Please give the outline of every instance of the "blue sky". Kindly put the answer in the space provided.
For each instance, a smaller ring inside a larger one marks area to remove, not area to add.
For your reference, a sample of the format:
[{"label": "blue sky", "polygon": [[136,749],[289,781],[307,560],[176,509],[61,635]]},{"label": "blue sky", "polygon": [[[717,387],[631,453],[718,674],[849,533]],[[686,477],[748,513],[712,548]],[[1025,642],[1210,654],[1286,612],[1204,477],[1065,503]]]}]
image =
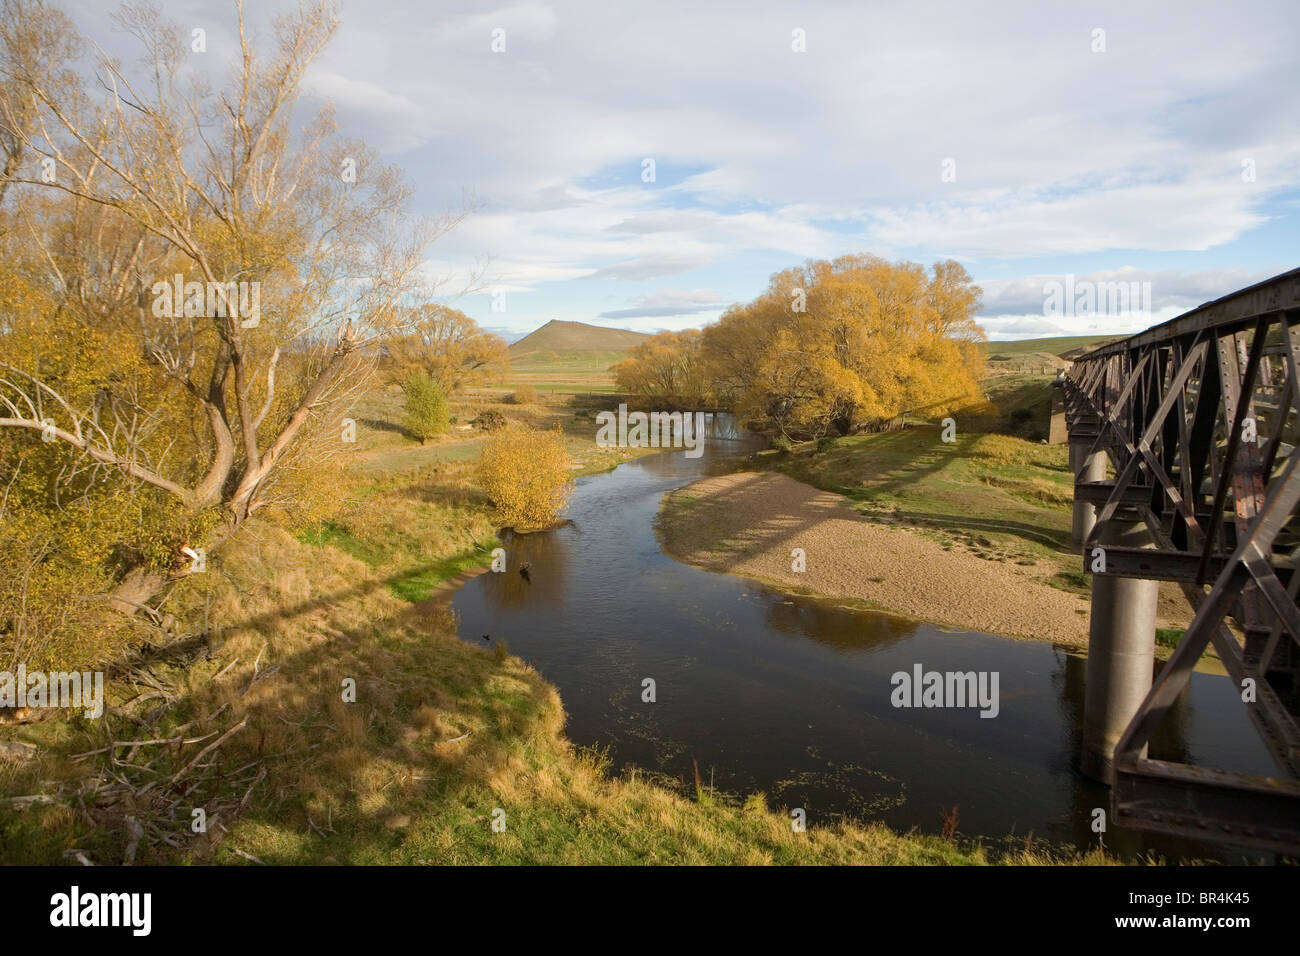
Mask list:
[{"label": "blue sky", "polygon": [[[341,126],[405,168],[423,210],[436,215],[473,197],[476,212],[433,248],[428,266],[454,305],[489,327],[523,334],[554,317],[650,331],[698,326],[763,290],[771,273],[809,259],[861,252],[922,263],[957,258],[986,291],[982,323],[993,338],[1135,330],[1300,263],[1300,11],[1296,3],[719,3],[432,3],[346,0],[339,34],[307,77],[307,104],[334,103]],[[1126,314],[1044,315],[1044,285],[1074,280],[1149,282],[1150,302]],[[233,12],[221,3],[178,1],[161,5],[182,27],[204,26],[213,65],[233,51]],[[83,29],[110,49],[122,46],[98,4],[83,0],[66,6]],[[249,13],[254,24],[290,5],[274,0]],[[504,31],[504,51],[492,51],[495,30]],[[654,182],[643,181],[646,159],[654,160]]]}]

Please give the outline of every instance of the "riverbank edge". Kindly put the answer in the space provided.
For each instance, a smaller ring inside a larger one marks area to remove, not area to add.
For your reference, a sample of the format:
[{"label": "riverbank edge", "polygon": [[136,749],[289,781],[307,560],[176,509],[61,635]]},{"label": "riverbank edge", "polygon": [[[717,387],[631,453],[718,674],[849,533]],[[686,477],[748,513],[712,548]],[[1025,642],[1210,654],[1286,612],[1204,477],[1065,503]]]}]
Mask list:
[{"label": "riverbank edge", "polygon": [[[676,544],[671,526],[674,520],[684,518],[683,513],[674,508],[682,496],[699,486],[714,479],[712,475],[663,493],[653,524],[656,539],[664,554],[679,562],[710,573],[719,573],[757,584],[783,595],[806,598],[833,603],[840,606],[882,614],[911,623],[922,624],[948,632],[974,632],[1010,640],[1052,644],[1073,654],[1087,656],[1088,640],[1073,641],[1027,634],[978,630],[953,620],[942,620],[901,611],[867,598],[853,598],[828,594],[809,587],[799,587],[765,576],[715,568],[687,556]],[[1195,668],[1198,672],[1226,676],[1227,672],[1218,658],[1202,657]],[[862,520],[901,534],[922,533],[927,529],[920,525],[884,525],[859,514]],[[1172,655],[1174,648],[1158,644],[1155,648],[1155,660],[1164,661]],[[739,551],[724,546],[720,542],[709,546],[708,550],[717,554],[735,556]],[[834,491],[799,481],[799,484],[824,494],[834,495],[848,505],[850,501]],[[753,474],[783,474],[778,471],[756,469]],[[752,525],[744,530],[753,531]]]},{"label": "riverbank edge", "polygon": [[[157,668],[161,677],[192,688],[185,712],[164,715],[156,731],[161,738],[184,733],[181,721],[195,721],[188,733],[230,733],[222,749],[231,767],[265,759],[263,783],[222,796],[244,803],[213,835],[139,850],[138,863],[294,864],[381,863],[627,864],[1115,864],[1109,857],[970,837],[896,832],[877,822],[846,820],[793,829],[788,813],[754,793],[739,803],[706,787],[686,793],[637,768],[611,777],[600,753],[579,748],[564,735],[564,705],[554,684],[506,648],[482,648],[457,636],[453,618],[410,613],[422,604],[436,603],[487,568],[468,568],[448,578],[422,603],[399,598],[383,585],[385,578],[335,544],[305,544],[279,528],[259,528],[266,548],[250,536],[236,543],[228,563],[232,577],[213,596],[224,631],[213,655],[191,668]],[[36,745],[35,779],[19,774],[0,787],[0,798],[44,792],[49,800],[9,807],[0,799],[0,842],[10,847],[6,862],[54,863],[70,845],[95,862],[113,864],[126,856],[130,828],[115,816],[89,831],[68,804],[88,769],[71,758],[102,743],[91,723],[54,721],[0,728],[0,738]],[[336,674],[356,675],[364,710],[354,711],[339,700]],[[279,580],[290,568],[305,571],[294,583],[301,606],[285,614]],[[510,824],[501,835],[490,824],[499,808]],[[274,756],[263,756],[261,739],[274,739]],[[113,706],[120,705],[122,688],[112,687]]]}]

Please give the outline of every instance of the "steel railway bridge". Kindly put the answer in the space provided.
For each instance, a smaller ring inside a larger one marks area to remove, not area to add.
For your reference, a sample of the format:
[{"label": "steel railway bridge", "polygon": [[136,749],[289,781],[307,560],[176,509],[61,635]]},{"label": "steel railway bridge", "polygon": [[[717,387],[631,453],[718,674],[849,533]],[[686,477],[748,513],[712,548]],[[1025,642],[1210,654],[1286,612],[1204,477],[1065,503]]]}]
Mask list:
[{"label": "steel railway bridge", "polygon": [[[1075,477],[1074,536],[1093,581],[1082,757],[1083,771],[1112,785],[1112,821],[1127,826],[1294,854],[1300,851],[1300,606],[1300,520],[1300,268],[1218,299],[1129,338],[1090,351],[1075,361],[1063,384],[1071,466]],[[1277,769],[1267,776],[1150,758],[1146,746],[1210,645],[1221,660]],[[1152,680],[1158,583],[1178,583],[1196,611],[1171,657]]]}]

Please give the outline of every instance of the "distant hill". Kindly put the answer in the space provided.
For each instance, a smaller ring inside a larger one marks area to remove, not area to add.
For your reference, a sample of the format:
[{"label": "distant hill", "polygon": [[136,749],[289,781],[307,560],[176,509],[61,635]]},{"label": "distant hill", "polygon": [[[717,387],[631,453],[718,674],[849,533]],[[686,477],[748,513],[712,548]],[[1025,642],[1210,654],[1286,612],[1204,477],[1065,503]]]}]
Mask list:
[{"label": "distant hill", "polygon": [[988,353],[991,359],[997,356],[1015,357],[1038,353],[1043,353],[1060,358],[1071,359],[1092,347],[1114,340],[1121,336],[1106,336],[1066,336],[1026,339],[1011,341],[991,341],[987,343]]},{"label": "distant hill", "polygon": [[626,358],[630,349],[649,338],[648,334],[621,329],[602,327],[579,322],[553,320],[508,346],[511,359],[511,376],[514,381],[540,384],[557,381],[612,385],[613,377],[607,369]]},{"label": "distant hill", "polygon": [[646,334],[624,329],[601,327],[573,321],[552,320],[511,345],[509,349],[513,360],[527,359],[537,353],[549,353],[626,351],[650,337]]}]

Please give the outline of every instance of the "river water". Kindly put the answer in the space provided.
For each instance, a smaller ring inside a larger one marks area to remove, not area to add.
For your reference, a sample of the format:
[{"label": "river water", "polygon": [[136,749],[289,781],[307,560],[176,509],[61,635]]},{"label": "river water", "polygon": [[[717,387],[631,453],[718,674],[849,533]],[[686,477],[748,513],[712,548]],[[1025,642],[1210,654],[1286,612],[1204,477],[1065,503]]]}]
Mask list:
[{"label": "river water", "polygon": [[[693,785],[696,765],[704,783],[740,797],[762,790],[773,807],[805,808],[809,827],[845,816],[883,822],[896,829],[941,833],[944,815],[956,807],[957,832],[993,843],[1032,835],[1036,845],[1095,847],[1092,809],[1108,806],[1107,791],[1076,771],[1085,658],[1063,647],[948,629],[817,599],[792,597],[748,581],[687,566],[661,553],[652,527],[662,495],[706,475],[737,470],[757,445],[728,431],[694,460],[678,450],[635,459],[607,473],[579,479],[567,513],[572,524],[552,532],[517,536],[507,543],[509,571],[472,577],[452,598],[462,638],[484,647],[484,633],[532,663],[559,691],[568,716],[566,735],[578,745],[607,748],[616,771],[633,765]],[[1226,677],[1196,673],[1150,755],[1245,771],[1276,773]],[[999,672],[1000,708],[996,718],[981,718],[977,708],[894,708],[892,674],[925,670]],[[1112,824],[1105,835],[1106,848],[1124,857],[1155,853],[1167,859],[1268,857],[1118,829]],[[643,701],[645,679],[654,680],[655,702]],[[516,571],[527,561],[529,580]]]}]

